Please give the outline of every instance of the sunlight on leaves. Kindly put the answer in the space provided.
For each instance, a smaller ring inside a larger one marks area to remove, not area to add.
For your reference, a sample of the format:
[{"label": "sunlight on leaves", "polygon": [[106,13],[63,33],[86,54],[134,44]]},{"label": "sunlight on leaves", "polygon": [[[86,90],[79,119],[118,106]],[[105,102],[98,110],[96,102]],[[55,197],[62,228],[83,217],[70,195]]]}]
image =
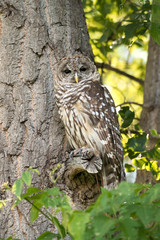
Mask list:
[{"label": "sunlight on leaves", "polygon": [[21,194],[23,186],[23,182],[22,179],[17,179],[13,185],[12,188],[12,192],[20,199]]},{"label": "sunlight on leaves", "polygon": [[31,184],[32,179],[31,178],[31,173],[28,171],[26,171],[22,173],[22,179],[25,183],[26,185],[30,186]]}]

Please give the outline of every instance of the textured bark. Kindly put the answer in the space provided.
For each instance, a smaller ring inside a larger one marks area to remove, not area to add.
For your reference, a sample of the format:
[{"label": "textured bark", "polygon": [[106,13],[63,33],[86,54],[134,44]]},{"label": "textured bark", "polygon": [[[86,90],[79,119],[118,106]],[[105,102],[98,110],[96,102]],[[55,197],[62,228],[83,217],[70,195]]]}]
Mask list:
[{"label": "textured bark", "polygon": [[[98,194],[98,189],[95,175],[84,172],[78,173],[71,171],[67,165],[67,156],[68,144],[64,133],[64,129],[57,112],[54,95],[54,66],[61,58],[71,55],[78,51],[92,58],[93,58],[83,12],[80,0],[0,0],[0,185],[7,181],[10,185],[30,166],[40,169],[41,177],[34,176],[33,181],[36,186],[42,188],[54,186],[48,176],[49,171],[53,169],[57,163],[61,163],[62,167],[55,173],[59,176],[57,185],[70,196],[74,204],[75,208],[83,208],[95,200]],[[40,218],[31,226],[29,218],[29,211],[30,207],[25,202],[11,211],[8,205],[0,215],[0,238],[6,238],[13,234],[17,238],[28,240],[33,240],[46,230],[55,231],[54,227],[49,224],[46,219]],[[10,197],[10,193],[5,193],[1,191],[0,198],[3,199]]]},{"label": "textured bark", "polygon": [[[140,123],[143,130],[149,133],[149,129],[156,129],[159,134],[160,132],[160,123],[159,125],[160,117],[160,47],[151,37],[149,44],[148,58],[146,72],[146,76],[144,84],[144,100],[143,109],[142,111]],[[138,172],[137,177],[137,182],[140,183],[150,183],[154,184],[156,183],[155,179],[151,173],[146,171],[147,170],[143,170]],[[147,147],[149,149],[153,148],[157,140],[157,137],[151,136],[150,135],[150,140]]]},{"label": "textured bark", "polygon": [[148,60],[147,65],[145,82],[144,87],[144,102],[143,109],[141,117],[141,125],[144,130],[147,131],[150,129],[156,129],[160,134],[160,126],[159,122],[160,118],[160,47],[154,40],[150,39],[148,56]]}]

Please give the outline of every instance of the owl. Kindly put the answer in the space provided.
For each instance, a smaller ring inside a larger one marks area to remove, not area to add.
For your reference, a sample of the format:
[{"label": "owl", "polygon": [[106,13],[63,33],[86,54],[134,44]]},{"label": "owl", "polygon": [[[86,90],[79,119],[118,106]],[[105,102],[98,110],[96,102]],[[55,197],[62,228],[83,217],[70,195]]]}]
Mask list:
[{"label": "owl", "polygon": [[88,57],[81,55],[75,55],[77,56],[68,57],[63,59],[58,63],[56,68],[55,91],[56,101],[60,117],[64,124],[67,137],[70,144],[73,149],[70,155],[72,157],[80,156],[84,161],[86,160],[86,170],[91,173],[95,173],[101,171],[102,177],[102,185],[107,189],[117,188],[117,186],[125,177],[123,166],[123,151],[116,109],[112,98],[108,90],[100,82],[100,76],[95,65]]}]

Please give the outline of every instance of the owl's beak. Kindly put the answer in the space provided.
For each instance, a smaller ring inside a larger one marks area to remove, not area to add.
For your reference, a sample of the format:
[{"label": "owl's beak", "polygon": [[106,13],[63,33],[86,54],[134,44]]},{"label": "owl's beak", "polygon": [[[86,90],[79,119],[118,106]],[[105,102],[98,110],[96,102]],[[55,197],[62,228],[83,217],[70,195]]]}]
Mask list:
[{"label": "owl's beak", "polygon": [[78,75],[76,71],[75,76],[75,80],[77,84],[78,82],[79,78],[78,80]]}]

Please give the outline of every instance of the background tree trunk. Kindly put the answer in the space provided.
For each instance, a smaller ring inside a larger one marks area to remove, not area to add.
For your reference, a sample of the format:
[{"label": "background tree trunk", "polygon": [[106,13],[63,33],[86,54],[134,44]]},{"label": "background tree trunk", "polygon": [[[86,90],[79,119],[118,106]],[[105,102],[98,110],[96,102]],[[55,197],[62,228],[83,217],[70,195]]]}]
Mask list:
[{"label": "background tree trunk", "polygon": [[145,82],[144,87],[144,101],[143,110],[141,116],[141,125],[144,130],[147,131],[150,129],[156,129],[159,134],[160,132],[160,123],[159,125],[160,117],[160,47],[154,40],[150,39],[148,56],[148,60],[147,65]]},{"label": "background tree trunk", "polygon": [[[140,123],[143,130],[149,133],[149,129],[156,129],[159,134],[160,132],[160,80],[160,47],[151,37],[149,44],[148,59],[147,64],[145,81],[144,86],[144,100]],[[137,182],[146,183],[156,183],[155,179],[151,173],[152,172],[143,171],[139,171],[137,177]],[[153,148],[158,138],[151,136],[150,135],[150,139],[148,147],[149,149]]]},{"label": "background tree trunk", "polygon": [[[92,58],[93,57],[90,45],[82,7],[80,0],[13,0],[8,0],[4,1],[0,0],[0,185],[7,181],[10,185],[30,166],[40,169],[41,177],[34,176],[33,181],[36,186],[42,188],[54,186],[49,178],[48,174],[59,162],[63,165],[57,173],[59,177],[57,185],[70,196],[76,208],[82,208],[93,202],[98,194],[98,190],[94,174],[90,175],[85,172],[71,178],[70,175],[70,168],[66,169],[67,156],[65,151],[68,149],[63,126],[57,113],[57,108],[55,104],[54,91],[54,67],[57,62],[65,56],[72,55],[78,51]],[[54,227],[49,224],[46,219],[40,218],[31,226],[29,218],[29,205],[23,203],[11,211],[8,204],[0,215],[0,238],[5,238],[14,234],[16,238],[28,240],[33,240],[46,230],[55,231]],[[10,193],[5,193],[1,191],[0,194],[1,200],[10,197]]]}]

